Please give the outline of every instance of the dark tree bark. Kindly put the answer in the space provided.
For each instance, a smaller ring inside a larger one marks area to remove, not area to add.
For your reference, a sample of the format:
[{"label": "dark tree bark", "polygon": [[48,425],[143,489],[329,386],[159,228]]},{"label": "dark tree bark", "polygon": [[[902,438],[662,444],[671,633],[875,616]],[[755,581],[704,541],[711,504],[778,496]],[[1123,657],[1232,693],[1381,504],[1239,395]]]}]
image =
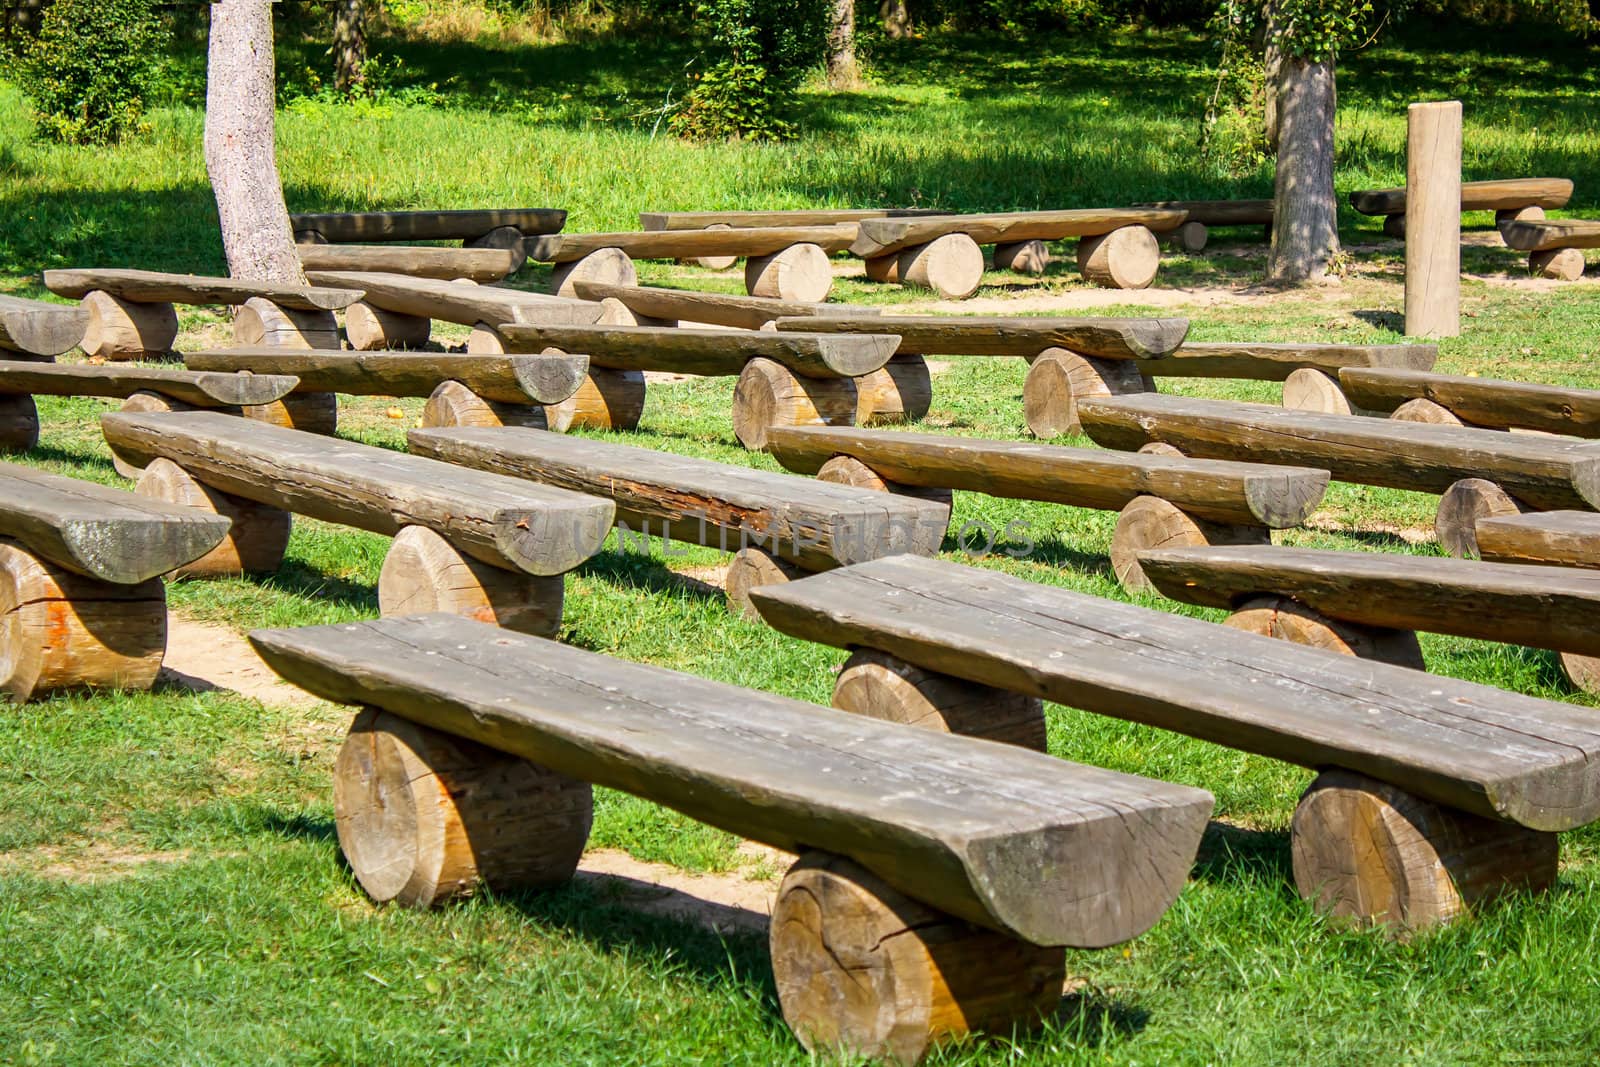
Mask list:
[{"label": "dark tree bark", "polygon": [[305,285],[278,174],[275,151],[275,90],[271,0],[219,0],[211,5],[204,149],[207,170],[217,203],[225,254],[231,276]]},{"label": "dark tree bark", "polygon": [[855,0],[834,0],[834,8],[829,32],[827,66],[829,87],[836,90],[854,88],[860,83],[855,47]]},{"label": "dark tree bark", "polygon": [[1275,207],[1267,275],[1269,282],[1294,283],[1324,278],[1339,247],[1333,174],[1336,91],[1333,61],[1313,62],[1286,54],[1281,60],[1277,84],[1278,144],[1274,194]]},{"label": "dark tree bark", "polygon": [[1270,2],[1264,7],[1266,15],[1262,37],[1264,116],[1264,137],[1271,151],[1276,152],[1279,140],[1278,91],[1278,82],[1284,57],[1276,36],[1276,4]]},{"label": "dark tree bark", "polygon": [[911,20],[905,0],[882,0],[880,7],[880,16],[885,32],[892,38],[905,38],[911,34]]},{"label": "dark tree bark", "polygon": [[348,94],[363,81],[367,55],[366,40],[366,0],[336,0],[332,50],[335,62],[334,85],[338,92]]}]

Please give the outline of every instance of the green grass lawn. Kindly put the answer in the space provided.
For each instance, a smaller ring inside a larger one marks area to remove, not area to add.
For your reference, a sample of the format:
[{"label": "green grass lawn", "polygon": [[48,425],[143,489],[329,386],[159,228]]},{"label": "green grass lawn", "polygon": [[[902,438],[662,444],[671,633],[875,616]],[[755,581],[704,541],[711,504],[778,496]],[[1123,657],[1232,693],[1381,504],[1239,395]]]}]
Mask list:
[{"label": "green grass lawn", "polygon": [[[0,1056],[18,1062],[327,1062],[800,1063],[806,1058],[780,1022],[763,943],[640,915],[591,886],[473,902],[424,915],[369,906],[341,860],[333,834],[330,774],[346,710],[288,708],[168,686],[152,693],[65,697],[7,711],[0,721]],[[937,36],[877,51],[872,85],[845,98],[803,95],[809,135],[791,146],[689,146],[651,133],[649,116],[688,58],[678,42],[479,46],[384,39],[412,85],[437,85],[436,105],[292,103],[280,116],[281,162],[292,209],[549,205],[569,208],[571,230],[630,228],[637,210],[918,203],[963,210],[1105,205],[1164,197],[1267,194],[1268,170],[1236,175],[1194,151],[1211,52],[1192,36],[1128,32],[1020,41]],[[1600,1047],[1600,830],[1563,834],[1560,886],[1404,944],[1331,926],[1310,913],[1288,885],[1287,821],[1310,773],[1177,736],[1050,707],[1050,750],[1063,757],[1208,788],[1218,816],[1188,888],[1157,927],[1125,947],[1069,954],[1069,972],[1083,981],[1042,1034],[942,1050],[934,1063],[1592,1063]],[[1404,102],[1456,93],[1467,98],[1467,178],[1547,173],[1576,179],[1573,214],[1595,214],[1600,192],[1597,50],[1420,31],[1349,57],[1341,77],[1340,190],[1403,181]],[[29,141],[24,101],[0,83],[0,290],[36,295],[38,270],[70,263],[220,272],[215,216],[200,157],[201,114],[189,100],[158,109],[150,138],[111,149],[58,149]],[[564,639],[586,648],[824,703],[843,655],[729,616],[702,577],[726,558],[698,547],[673,557],[603,553],[569,577]],[[1600,288],[1519,284],[1522,258],[1500,247],[1466,248],[1465,335],[1442,344],[1441,369],[1600,387]],[[269,578],[171,585],[174,611],[241,630],[372,617],[386,538],[298,520],[284,570]],[[1399,260],[1372,220],[1347,218],[1345,241],[1361,248],[1344,285],[1260,300],[1187,305],[1195,340],[1396,340]],[[1106,561],[1114,515],[962,494],[952,524],[1025,522],[1037,549],[1023,561],[996,553],[968,562],[1122,600]],[[1288,532],[1284,543],[1431,554],[1432,497],[1340,484],[1309,529]],[[593,842],[696,871],[741,871],[736,839],[641,802],[601,790]],[[776,464],[735,445],[728,420],[731,380],[652,385],[642,429],[612,439],[769,469]],[[959,358],[942,361],[926,426],[961,435],[1021,436],[1021,361]],[[1567,691],[1549,653],[1427,635],[1423,646],[1435,671],[1552,699],[1596,703]],[[24,462],[117,484],[95,422],[106,401],[42,399],[43,442]],[[1260,276],[1261,248],[1225,241],[1202,257],[1169,258],[1157,286],[1226,291]],[[421,403],[344,399],[344,434],[398,448]],[[991,273],[979,301],[1090,295],[1069,267],[1035,283]],[[1277,387],[1225,382],[1163,382],[1177,393],[1271,400]],[[738,276],[649,264],[645,278],[732,291]],[[913,295],[842,276],[838,299],[907,305]],[[218,313],[186,310],[184,340],[218,335]],[[316,45],[287,42],[284,71],[322,62]],[[1173,309],[1134,292],[1112,313]]]}]

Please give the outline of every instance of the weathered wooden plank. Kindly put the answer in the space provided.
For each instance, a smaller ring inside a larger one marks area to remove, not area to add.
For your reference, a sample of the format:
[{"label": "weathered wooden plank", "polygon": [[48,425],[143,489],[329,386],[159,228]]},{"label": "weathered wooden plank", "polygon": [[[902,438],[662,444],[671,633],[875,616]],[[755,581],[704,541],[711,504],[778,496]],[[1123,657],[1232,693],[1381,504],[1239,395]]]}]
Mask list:
[{"label": "weathered wooden plank", "polygon": [[786,469],[813,475],[832,457],[845,454],[863,462],[885,480],[911,486],[964,490],[1020,499],[1039,500],[1118,511],[1137,497],[1153,494],[1197,516],[1214,522],[1285,527],[1301,524],[1315,509],[1328,485],[1327,471],[1046,445],[1032,442],[990,440],[894,430],[821,427],[775,427],[768,433],[768,449]]},{"label": "weathered wooden plank", "polygon": [[1334,375],[1343,367],[1396,367],[1426,370],[1434,365],[1438,354],[1436,344],[1391,344],[1357,345],[1337,343],[1273,343],[1187,342],[1167,357],[1140,365],[1143,373],[1155,377],[1229,378],[1281,381],[1300,368],[1310,368]]},{"label": "weathered wooden plank", "polygon": [[1581,509],[1600,506],[1600,446],[1591,443],[1470,428],[1293,411],[1275,407],[1151,394],[1105,398],[1085,396],[1077,405],[1085,433],[1106,447],[1134,450],[1150,442],[1165,442],[1192,456],[1314,467],[1329,470],[1334,480],[1441,494],[1457,480],[1487,478],[1536,510]]},{"label": "weathered wooden plank", "polygon": [[1138,225],[1157,231],[1174,230],[1186,220],[1183,211],[1143,208],[1123,208],[952,215],[918,219],[869,219],[858,222],[859,233],[850,250],[862,258],[879,257],[927,243],[945,234],[965,233],[979,244],[1011,243],[1032,240],[1051,240],[1102,235],[1125,226]]},{"label": "weathered wooden plank", "polygon": [[760,357],[778,362],[796,373],[815,378],[857,377],[883,367],[895,353],[900,338],[884,330],[857,336],[637,326],[565,326],[508,324],[499,331],[513,350],[542,351],[548,347],[588,355],[593,365],[620,370],[655,371],[703,375],[738,375],[750,359]]},{"label": "weathered wooden plank", "polygon": [[625,286],[580,280],[574,282],[575,292],[585,300],[598,301],[608,298],[617,299],[636,314],[665,320],[697,322],[753,330],[783,317],[836,316],[871,318],[881,315],[881,308],[806,302],[742,295],[703,292],[648,286]]},{"label": "weathered wooden plank", "polygon": [[637,794],[739,835],[787,850],[818,847],[856,860],[897,888],[944,911],[1039,944],[1098,946],[1122,941],[1153,924],[1182,888],[1213,800],[1202,791],[1069,763],[1036,752],[949,734],[934,734],[610,657],[442,614],[302,629],[254,632],[250,640],[270,665],[287,679],[331,701],[371,706],[527,759],[581,780]]},{"label": "weathered wooden plank", "polygon": [[38,557],[78,574],[121,585],[135,585],[167,573],[206,554],[219,543],[230,527],[228,518],[185,507],[147,499],[130,492],[8,463],[0,465],[0,537],[17,541]]},{"label": "weathered wooden plank", "polygon": [[481,283],[496,282],[520,268],[526,257],[520,249],[363,245],[297,244],[297,250],[305,270],[391,273],[450,281],[462,278]]},{"label": "weathered wooden plank", "polygon": [[1274,593],[1288,596],[1329,617],[1373,626],[1441,633],[1600,656],[1600,573],[1564,572],[1557,581],[1546,566],[1392,554],[1257,546],[1162,549],[1138,553],[1144,573],[1162,593],[1178,601],[1232,609],[1254,594]]},{"label": "weathered wooden plank", "polygon": [[1372,411],[1391,411],[1407,401],[1420,398],[1435,402],[1472,425],[1497,428],[1517,427],[1590,438],[1600,437],[1600,391],[1515,381],[1427,373],[1409,370],[1344,368],[1339,371],[1340,385],[1353,404]]},{"label": "weathered wooden plank", "polygon": [[365,291],[364,301],[383,310],[468,325],[483,323],[494,326],[512,322],[591,324],[598,321],[603,309],[595,303],[501,287],[368,272],[308,271],[308,278],[322,284],[355,284]]},{"label": "weathered wooden plank", "polygon": [[482,236],[500,227],[513,227],[528,235],[560,232],[565,223],[566,211],[551,209],[528,208],[520,209],[308,213],[291,215],[291,225],[295,232],[316,232],[329,242],[468,240]]},{"label": "weathered wooden plank", "polygon": [[575,394],[589,372],[586,356],[550,355],[491,355],[415,352],[300,350],[271,347],[228,349],[185,353],[185,362],[192,370],[249,371],[255,374],[288,374],[298,377],[300,392],[332,392],[368,396],[427,397],[445,381],[457,381],[485,400],[518,404],[557,404]]},{"label": "weathered wooden plank", "polygon": [[102,291],[133,303],[163,303],[241,305],[256,297],[264,298],[281,307],[294,310],[333,310],[345,307],[363,298],[359,287],[349,288],[286,285],[266,280],[199,276],[130,269],[105,268],[101,269],[57,269],[44,271],[44,283],[53,293],[79,299],[94,291]]},{"label": "weathered wooden plank", "polygon": [[[1573,191],[1573,182],[1567,179],[1551,178],[1524,178],[1465,182],[1461,184],[1462,210],[1506,210],[1532,206],[1556,210],[1566,205]],[[1361,190],[1350,193],[1350,202],[1357,212],[1371,216],[1404,214],[1406,207],[1405,187],[1394,187],[1380,190]]]},{"label": "weathered wooden plank", "polygon": [[575,261],[604,248],[616,248],[637,259],[668,259],[726,255],[749,257],[770,255],[796,244],[815,244],[830,254],[847,250],[856,238],[856,225],[851,223],[825,226],[791,226],[764,228],[737,228],[572,234],[562,234],[528,239],[524,244],[530,259],[560,263]]},{"label": "weathered wooden plank", "polygon": [[926,669],[1166,729],[1308,767],[1348,768],[1448,806],[1546,831],[1569,830],[1600,818],[1600,725],[1589,710],[1241,632],[1211,623],[1027,582],[1001,573],[901,555],[752,591],[751,600],[768,623],[785,633],[826,644],[880,649]]},{"label": "weathered wooden plank", "polygon": [[77,305],[56,304],[0,294],[0,350],[8,350],[41,357],[53,357],[76,347],[82,340],[88,324],[88,311]]},{"label": "weathered wooden plank", "polygon": [[564,574],[599,550],[609,530],[614,509],[609,501],[369,446],[210,412],[156,414],[109,413],[101,417],[103,433],[114,452],[139,467],[158,457],[168,458],[202,482],[224,492],[306,516],[393,536],[404,526],[421,525],[436,531],[465,553],[485,563],[538,575]]},{"label": "weathered wooden plank", "polygon": [[227,407],[267,404],[280,399],[295,389],[297,382],[293,376],[278,372],[251,374],[206,372],[214,369],[231,371],[235,368],[209,368],[187,370],[142,367],[125,364],[102,365],[45,363],[0,360],[0,395],[91,396],[125,398],[139,392],[154,392],[196,407]]},{"label": "weathered wooden plank", "polygon": [[1584,511],[1550,511],[1534,513],[1480,518],[1476,523],[1476,543],[1483,560],[1569,566],[1583,568],[1600,568],[1600,514]]},{"label": "weathered wooden plank", "polygon": [[939,549],[948,524],[948,509],[935,503],[618,444],[574,438],[531,428],[413,429],[408,438],[411,452],[453,463],[612,499],[617,505],[617,520],[635,531],[666,533],[675,540],[735,551],[751,546],[814,569],[904,552],[931,555]]},{"label": "weathered wooden plank", "polygon": [[1187,319],[1175,318],[943,316],[915,316],[885,315],[865,321],[846,317],[777,318],[777,330],[823,333],[895,333],[901,336],[900,354],[947,355],[1035,356],[1049,348],[1064,348],[1097,358],[1155,360],[1168,356],[1182,345],[1190,324]]},{"label": "weathered wooden plank", "polygon": [[743,227],[778,227],[825,226],[859,222],[864,219],[879,218],[924,217],[949,214],[935,209],[841,209],[703,212],[640,212],[639,217],[641,229],[648,231],[679,231],[704,229],[712,226]]},{"label": "weathered wooden plank", "polygon": [[1186,221],[1217,227],[1272,225],[1274,208],[1273,201],[1268,199],[1205,200],[1179,200],[1138,203],[1134,207],[1183,211],[1187,216]]},{"label": "weathered wooden plank", "polygon": [[1542,251],[1566,248],[1600,248],[1600,220],[1562,219],[1558,220],[1524,220],[1508,223],[1501,230],[1508,247],[1524,251]]}]

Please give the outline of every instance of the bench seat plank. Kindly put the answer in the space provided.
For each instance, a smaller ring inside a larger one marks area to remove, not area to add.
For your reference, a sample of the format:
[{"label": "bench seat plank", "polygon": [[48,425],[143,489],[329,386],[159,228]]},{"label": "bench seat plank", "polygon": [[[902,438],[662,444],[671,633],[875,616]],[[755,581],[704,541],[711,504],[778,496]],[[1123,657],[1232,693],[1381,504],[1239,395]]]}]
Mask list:
[{"label": "bench seat plank", "polygon": [[591,324],[598,321],[603,309],[596,303],[501,287],[374,272],[308,271],[308,278],[320,284],[355,286],[365,291],[364,301],[372,306],[397,313],[473,326],[482,323],[492,326],[513,322]]},{"label": "bench seat plank", "polygon": [[1600,726],[1592,711],[1242,632],[1212,623],[1027,582],[1000,573],[900,555],[752,591],[751,600],[766,621],[784,633],[833,646],[877,648],[926,669],[1177,732],[1307,767],[1343,767],[1463,811],[1547,831],[1569,830],[1600,818]]},{"label": "bench seat plank", "polygon": [[528,257],[537,261],[563,263],[578,260],[604,248],[617,248],[635,259],[666,259],[729,255],[747,257],[771,255],[797,244],[815,244],[830,254],[847,250],[856,237],[856,224],[837,225],[618,232],[553,235],[528,239],[524,244]]},{"label": "bench seat plank", "polygon": [[1160,497],[1197,516],[1214,522],[1285,527],[1301,524],[1323,498],[1329,479],[1326,471],[1174,457],[893,430],[817,427],[776,427],[769,431],[768,449],[784,468],[813,475],[833,456],[846,455],[858,459],[886,480],[912,486],[965,490],[998,496],[1117,511],[1144,494]]},{"label": "bench seat plank", "polygon": [[858,320],[846,317],[806,318],[778,318],[776,324],[778,331],[850,333],[886,332],[900,335],[900,354],[941,355],[1034,356],[1050,348],[1065,348],[1089,356],[1112,359],[1156,360],[1171,355],[1183,342],[1189,328],[1188,319],[1176,318],[943,316],[884,315],[878,318]]},{"label": "bench seat plank", "polygon": [[734,228],[820,226],[854,223],[871,218],[923,217],[949,214],[935,209],[892,209],[839,209],[747,211],[640,212],[639,217],[641,229],[648,231],[674,231],[697,230],[713,226],[726,226]]},{"label": "bench seat plank", "polygon": [[1013,746],[918,731],[785,698],[612,658],[452,616],[426,615],[303,629],[254,632],[250,641],[278,674],[329,700],[378,708],[522,757],[584,781],[634,793],[731,832],[789,851],[818,848],[851,857],[902,891],[947,912],[1039,944],[1091,947],[1113,944],[1148,928],[1174,899],[1193,860],[1213,800],[1203,791],[1073,764]]},{"label": "bench seat plank", "polygon": [[293,350],[280,347],[226,349],[185,353],[185,364],[196,371],[250,371],[257,375],[295,375],[301,392],[331,392],[367,396],[427,397],[445,381],[457,381],[486,400],[526,405],[560,403],[576,393],[588,372],[587,357],[562,355],[511,355],[373,351]]},{"label": "bench seat plank", "polygon": [[1345,367],[1399,367],[1426,371],[1435,364],[1438,354],[1437,346],[1432,344],[1380,344],[1188,342],[1163,359],[1150,361],[1140,366],[1143,373],[1155,377],[1221,378],[1272,381],[1284,381],[1296,370],[1309,368],[1337,375]]},{"label": "bench seat plank", "polygon": [[88,326],[88,311],[77,305],[57,304],[0,294],[0,349],[38,357],[53,357],[66,352],[80,344]]},{"label": "bench seat plank", "polygon": [[541,351],[550,346],[566,352],[587,354],[594,365],[619,370],[650,371],[716,376],[738,376],[750,359],[760,357],[776,361],[798,374],[818,378],[858,377],[883,367],[895,353],[901,339],[886,330],[855,336],[641,326],[570,326],[507,324],[499,330],[512,350]]},{"label": "bench seat plank", "polygon": [[291,393],[298,383],[292,374],[275,372],[251,374],[231,373],[238,368],[204,368],[187,370],[118,365],[63,364],[0,360],[0,395],[92,396],[126,398],[138,392],[154,392],[196,407],[228,407],[269,404]]},{"label": "bench seat plank", "polygon": [[206,554],[222,540],[231,525],[226,517],[138,496],[130,492],[9,463],[0,465],[0,536],[20,543],[33,554],[77,574],[120,585],[135,585],[165,574]]},{"label": "bench seat plank", "polygon": [[291,226],[296,233],[316,232],[329,242],[471,240],[502,227],[513,227],[528,235],[560,232],[566,222],[566,211],[557,209],[525,208],[521,209],[481,209],[306,213],[291,215]]},{"label": "bench seat plank", "polygon": [[139,414],[121,412],[102,415],[102,429],[112,450],[139,467],[158,457],[169,459],[204,483],[223,492],[310,517],[392,536],[408,525],[426,526],[445,537],[464,553],[491,565],[538,575],[564,574],[598,552],[609,530],[614,509],[610,501],[458,467],[425,458],[210,412]]},{"label": "bench seat plank", "polygon": [[1586,511],[1551,511],[1528,514],[1479,518],[1476,524],[1477,545],[1483,559],[1507,562],[1520,562],[1588,568],[1600,568],[1600,514]]},{"label": "bench seat plank", "polygon": [[927,243],[945,234],[965,233],[979,245],[1098,236],[1126,226],[1140,225],[1159,232],[1175,229],[1187,219],[1183,211],[1145,208],[1115,208],[949,215],[927,218],[888,218],[860,220],[859,233],[849,251],[863,259],[879,257]]},{"label": "bench seat plank", "polygon": [[1537,565],[1368,552],[1303,549],[1263,546],[1152,550],[1138,553],[1145,574],[1162,594],[1183,602],[1230,609],[1257,594],[1278,593],[1292,598],[1329,617],[1372,626],[1440,633],[1600,656],[1600,573],[1558,573]]},{"label": "bench seat plank", "polygon": [[1181,200],[1138,203],[1135,207],[1183,211],[1187,222],[1196,222],[1207,226],[1224,227],[1254,225],[1271,225],[1273,221],[1274,203],[1272,199],[1232,199],[1228,200]]},{"label": "bench seat plank", "polygon": [[305,270],[347,271],[389,273],[451,281],[464,278],[479,283],[497,282],[520,268],[525,258],[522,252],[508,249],[419,246],[298,244],[296,248]]},{"label": "bench seat plank", "polygon": [[1557,220],[1535,220],[1517,221],[1506,225],[1502,232],[1507,245],[1515,249],[1532,252],[1568,248],[1600,248],[1600,220],[1561,219]]},{"label": "bench seat plank", "polygon": [[363,297],[359,288],[287,285],[265,280],[197,276],[130,269],[57,269],[44,271],[45,286],[62,297],[82,298],[92,291],[102,291],[119,298],[137,303],[155,303],[241,305],[253,298],[262,297],[284,308],[299,310],[334,310],[346,307]]},{"label": "bench seat plank", "polygon": [[[1567,179],[1551,178],[1522,178],[1461,182],[1462,210],[1512,210],[1532,205],[1551,210],[1565,207],[1573,192],[1573,182]],[[1356,211],[1369,216],[1398,215],[1406,211],[1406,191],[1404,187],[1354,191],[1349,200]]]},{"label": "bench seat plank", "polygon": [[575,438],[531,428],[454,428],[413,430],[408,437],[410,451],[456,464],[611,498],[617,504],[617,520],[637,531],[666,524],[673,539],[736,551],[748,545],[775,545],[771,553],[818,569],[903,552],[930,555],[938,551],[948,524],[948,508],[928,501],[816,481],[625,445]]},{"label": "bench seat plank", "polygon": [[1589,438],[1600,437],[1600,391],[1525,382],[1429,373],[1395,368],[1346,368],[1339,371],[1340,385],[1353,404],[1373,411],[1391,411],[1408,400],[1422,398],[1435,402],[1472,425],[1497,428],[1525,428]]},{"label": "bench seat plank", "polygon": [[831,316],[874,317],[882,314],[879,308],[795,301],[753,296],[692,291],[651,286],[625,286],[575,279],[573,288],[582,299],[596,301],[612,298],[620,301],[636,314],[665,320],[699,322],[744,329],[757,330],[768,322],[785,317]]},{"label": "bench seat plank", "polygon": [[1131,451],[1153,441],[1166,442],[1193,456],[1315,467],[1329,470],[1335,480],[1440,494],[1459,479],[1491,479],[1516,498],[1537,509],[1588,509],[1600,504],[1600,446],[1588,442],[1509,434],[1491,430],[1293,411],[1270,406],[1150,394],[1079,399],[1077,409],[1085,432],[1100,445]]}]

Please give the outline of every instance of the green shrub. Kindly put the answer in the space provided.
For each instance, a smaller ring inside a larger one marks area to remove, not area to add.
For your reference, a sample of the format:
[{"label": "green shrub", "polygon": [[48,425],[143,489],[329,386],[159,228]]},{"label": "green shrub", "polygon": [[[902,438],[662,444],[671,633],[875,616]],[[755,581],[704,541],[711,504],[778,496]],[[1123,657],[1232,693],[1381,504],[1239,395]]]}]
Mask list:
[{"label": "green shrub", "polygon": [[753,64],[724,61],[703,72],[694,82],[681,107],[670,119],[671,128],[681,136],[697,140],[743,139],[765,140],[784,140],[794,136],[795,125],[783,117],[786,107],[785,94],[772,83],[763,67]]},{"label": "green shrub", "polygon": [[670,123],[678,135],[698,139],[786,139],[796,131],[786,116],[791,93],[804,74],[823,60],[831,0],[698,0],[695,6],[695,26],[702,39],[701,58],[704,64]]},{"label": "green shrub", "polygon": [[48,138],[69,143],[107,143],[141,130],[145,96],[154,89],[167,31],[154,11],[152,0],[55,0],[44,14],[37,37],[23,49],[17,67],[21,87],[34,102],[39,131]]}]

